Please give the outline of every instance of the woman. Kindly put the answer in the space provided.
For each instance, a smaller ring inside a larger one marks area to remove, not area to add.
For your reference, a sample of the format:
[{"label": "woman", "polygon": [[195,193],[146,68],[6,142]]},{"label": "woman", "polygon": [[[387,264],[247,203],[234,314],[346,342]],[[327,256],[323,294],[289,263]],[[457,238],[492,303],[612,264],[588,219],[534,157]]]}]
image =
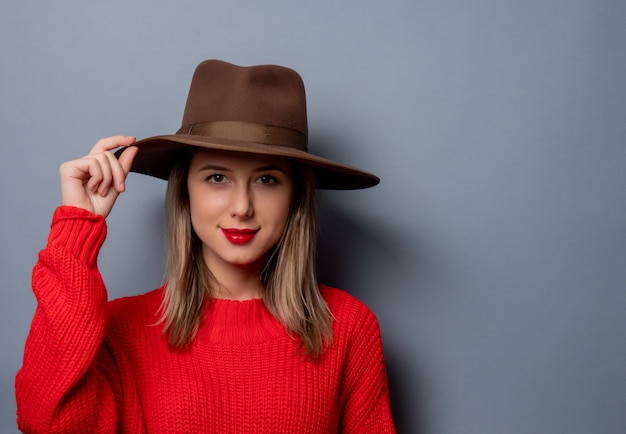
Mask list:
[{"label": "woman", "polygon": [[[194,73],[181,128],[175,135],[157,136],[137,142],[132,137],[116,136],[100,140],[86,157],[60,165],[62,204],[55,212],[48,241],[33,271],[33,290],[39,302],[25,348],[24,363],[16,378],[19,428],[31,432],[218,432],[222,433],[259,432],[394,432],[379,328],[375,317],[367,307],[341,290],[317,284],[314,267],[316,228],[317,188],[350,189],[371,187],[379,182],[376,176],[308,153],[305,89],[297,72],[274,65],[242,67],[214,60],[201,63]],[[167,202],[168,242],[168,284],[149,293],[107,302],[107,293],[97,268],[97,255],[106,235],[106,218],[124,187],[130,170],[168,180]]]}]

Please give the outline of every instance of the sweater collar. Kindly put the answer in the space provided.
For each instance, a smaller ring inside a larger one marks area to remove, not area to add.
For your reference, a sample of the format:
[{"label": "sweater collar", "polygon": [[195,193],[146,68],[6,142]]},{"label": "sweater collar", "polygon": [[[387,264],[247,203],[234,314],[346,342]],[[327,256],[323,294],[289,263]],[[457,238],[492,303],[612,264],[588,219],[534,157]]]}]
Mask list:
[{"label": "sweater collar", "polygon": [[269,312],[262,299],[254,299],[242,301],[223,299],[212,299],[205,304],[203,320],[198,335],[199,340],[211,343],[217,343],[243,345],[265,342],[287,334],[282,324]]}]

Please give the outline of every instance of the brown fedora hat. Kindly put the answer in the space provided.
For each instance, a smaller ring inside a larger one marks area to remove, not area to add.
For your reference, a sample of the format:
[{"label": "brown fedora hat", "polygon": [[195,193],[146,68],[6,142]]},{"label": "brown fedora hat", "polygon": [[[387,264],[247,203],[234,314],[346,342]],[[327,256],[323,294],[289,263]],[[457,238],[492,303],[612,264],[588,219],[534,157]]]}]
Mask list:
[{"label": "brown fedora hat", "polygon": [[312,167],[317,176],[319,189],[355,189],[371,187],[379,183],[379,178],[371,173],[311,154],[307,148],[307,120],[304,84],[297,72],[285,67],[274,65],[264,65],[243,67],[217,60],[207,60],[198,65],[193,76],[181,127],[175,134],[150,137],[136,142],[139,151],[130,170],[166,180],[181,148],[196,147],[246,153],[284,156]]}]

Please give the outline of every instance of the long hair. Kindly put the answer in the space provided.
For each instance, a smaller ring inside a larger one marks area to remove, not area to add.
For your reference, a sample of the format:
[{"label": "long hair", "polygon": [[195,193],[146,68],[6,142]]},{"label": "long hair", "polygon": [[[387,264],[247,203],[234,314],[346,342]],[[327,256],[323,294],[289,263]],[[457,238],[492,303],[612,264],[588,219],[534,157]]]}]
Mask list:
[{"label": "long hair", "polygon": [[[315,254],[318,224],[317,213],[318,198],[315,175],[311,169],[293,161],[292,166],[294,194],[285,230],[280,240],[269,253],[269,258],[260,274],[263,300],[267,308],[283,325],[289,334],[299,339],[300,349],[313,358],[318,356],[332,340],[331,312],[319,291],[316,275]],[[167,274],[167,283],[161,309],[161,320],[164,324],[169,344],[175,347],[183,347],[194,339],[201,323],[204,303],[210,302],[217,289],[217,282],[202,257],[202,243],[194,232],[191,222],[187,180],[192,154],[192,150],[181,153],[169,176],[166,196],[167,252],[166,270]]]}]

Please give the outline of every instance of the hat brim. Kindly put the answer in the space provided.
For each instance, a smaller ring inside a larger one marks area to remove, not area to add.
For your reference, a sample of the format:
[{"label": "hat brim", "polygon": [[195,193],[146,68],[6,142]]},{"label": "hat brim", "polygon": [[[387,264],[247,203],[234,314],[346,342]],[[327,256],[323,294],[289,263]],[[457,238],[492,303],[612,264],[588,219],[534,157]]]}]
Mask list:
[{"label": "hat brim", "polygon": [[[381,181],[378,177],[366,171],[359,169],[317,156],[308,152],[284,146],[280,146],[193,135],[176,134],[155,136],[140,140],[133,145],[138,147],[139,151],[134,160],[131,171],[167,180],[171,169],[176,161],[178,151],[185,148],[194,147],[252,154],[271,155],[285,157],[310,166],[314,171],[317,177],[318,189],[348,190],[368,188],[376,185]],[[116,155],[120,154],[123,150],[119,150]]]}]

